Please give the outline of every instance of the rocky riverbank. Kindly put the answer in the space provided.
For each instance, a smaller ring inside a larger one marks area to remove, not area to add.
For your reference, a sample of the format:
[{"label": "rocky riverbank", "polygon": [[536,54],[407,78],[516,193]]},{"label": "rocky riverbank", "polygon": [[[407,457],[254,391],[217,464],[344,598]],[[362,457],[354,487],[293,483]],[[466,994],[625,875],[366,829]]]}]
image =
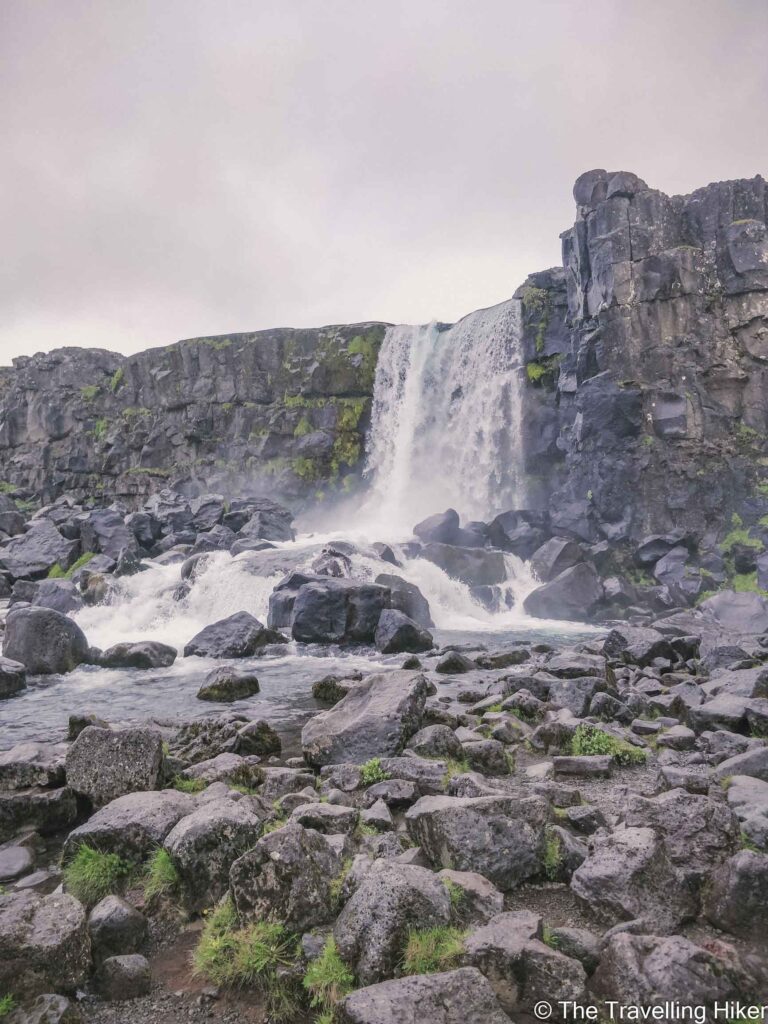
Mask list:
[{"label": "rocky riverbank", "polygon": [[[334,543],[295,551],[291,512],[267,498],[204,496],[192,501],[164,491],[139,510],[85,507],[65,498],[23,520],[0,548],[9,601],[1,667],[6,709],[25,698],[24,688],[90,663],[97,672],[123,667],[149,679],[176,660],[210,659],[198,715],[184,723],[125,726],[84,716],[71,718],[69,736],[44,736],[0,754],[0,989],[12,1023],[121,1020],[338,1021],[347,1024],[502,1022],[528,1016],[538,1001],[583,1003],[759,1003],[768,988],[768,902],[768,604],[761,595],[724,589],[694,606],[690,591],[660,578],[685,544],[680,537],[644,537],[634,550],[634,565],[650,565],[656,583],[636,586],[631,605],[616,605],[606,571],[612,548],[553,533],[550,521],[513,510],[487,523],[464,524],[450,511],[421,522],[409,544]],[[247,561],[253,572],[274,580],[266,623],[244,608],[188,637],[181,647],[141,639],[97,650],[72,617],[104,602],[120,615],[120,581],[147,571],[148,560],[179,566],[173,600],[186,602],[211,570],[211,552]],[[537,574],[523,601],[528,612],[599,617],[603,628],[575,645],[515,640],[435,644],[433,610],[421,590],[402,576],[404,559],[426,560],[491,608],[507,599],[505,557],[529,556]],[[332,645],[392,661],[315,681],[314,694],[324,707],[302,726],[300,757],[284,752],[281,733],[248,708],[259,687],[259,667],[281,656],[287,644]]]}]

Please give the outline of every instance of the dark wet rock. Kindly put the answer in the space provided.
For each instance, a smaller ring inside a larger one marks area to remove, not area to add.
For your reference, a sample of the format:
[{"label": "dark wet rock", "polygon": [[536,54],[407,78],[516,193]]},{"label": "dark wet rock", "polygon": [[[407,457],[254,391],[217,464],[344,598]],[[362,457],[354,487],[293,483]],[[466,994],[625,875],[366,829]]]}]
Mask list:
[{"label": "dark wet rock", "polygon": [[291,624],[291,632],[294,639],[306,643],[373,642],[381,613],[390,603],[390,593],[389,588],[348,579],[324,579],[306,583],[298,589],[293,605]]},{"label": "dark wet rock", "polygon": [[104,554],[117,560],[121,552],[137,553],[138,545],[134,532],[125,522],[122,514],[112,508],[103,508],[82,514],[79,518],[82,550]]},{"label": "dark wet rock", "polygon": [[342,910],[334,926],[333,934],[341,957],[350,965],[362,985],[372,984],[391,976],[400,959],[410,930],[447,925],[450,920],[451,904],[447,889],[429,869],[377,860]]},{"label": "dark wet rock", "polygon": [[476,663],[458,651],[449,651],[442,655],[436,664],[434,670],[441,674],[449,675],[462,674],[477,668]]},{"label": "dark wet rock", "polygon": [[225,702],[234,702],[257,694],[260,690],[259,681],[254,672],[229,666],[223,666],[214,670],[206,676],[205,682],[198,691],[197,698],[201,700]]},{"label": "dark wet rock", "polygon": [[63,614],[72,614],[82,609],[84,602],[74,582],[66,579],[45,579],[40,581],[26,580],[19,580],[14,585],[10,602],[10,608],[20,602],[25,602],[35,607],[50,608]]},{"label": "dark wet rock", "polygon": [[508,577],[503,551],[485,549],[477,547],[463,547],[431,542],[423,546],[417,555],[438,566],[450,577],[461,581],[470,587],[489,586],[504,583]]},{"label": "dark wet rock", "polygon": [[82,845],[89,845],[104,852],[115,853],[130,862],[139,863],[161,844],[174,825],[183,817],[195,811],[196,803],[193,797],[175,790],[130,793],[115,800],[100,809],[84,823],[70,833],[64,845],[63,863],[70,861]]},{"label": "dark wet rock", "polygon": [[669,1001],[681,1006],[701,1006],[713,1011],[715,1003],[746,996],[751,986],[732,948],[722,945],[705,948],[680,935],[662,937],[650,934],[633,935],[624,932],[613,935],[606,945],[591,983],[591,989],[598,997],[625,1005],[649,1006]]},{"label": "dark wet rock", "polygon": [[604,640],[602,650],[607,658],[641,666],[650,665],[656,657],[668,659],[672,656],[673,651],[670,639],[654,629],[642,627],[634,627],[624,624],[611,630]]},{"label": "dark wet rock", "polygon": [[438,796],[425,796],[406,812],[406,822],[409,834],[420,846],[434,867],[476,872],[483,875],[503,891],[511,889],[527,878],[538,873],[543,849],[543,826],[546,812],[544,802],[535,797],[518,798],[500,794],[473,798]]},{"label": "dark wet rock", "polygon": [[98,990],[102,998],[107,1001],[124,1001],[136,999],[149,994],[151,987],[151,973],[149,961],[141,954],[127,954],[108,958],[100,966],[97,977]]},{"label": "dark wet rock", "polygon": [[0,699],[5,699],[10,697],[26,688],[26,671],[24,665],[7,657],[0,657]]},{"label": "dark wet rock", "polygon": [[68,617],[52,609],[33,607],[11,609],[6,620],[6,631],[3,646],[3,657],[22,663],[29,674],[59,674],[71,671],[88,659],[88,642],[82,630]]},{"label": "dark wet rock", "polygon": [[46,518],[34,522],[26,533],[13,538],[0,549],[0,568],[5,569],[13,579],[35,579],[46,576],[55,565],[59,565],[62,569],[68,569],[76,559],[79,546],[79,541],[64,537],[56,527]]},{"label": "dark wet rock", "polygon": [[428,517],[414,526],[413,534],[425,543],[434,542],[444,544],[454,544],[460,530],[460,521],[458,513],[453,509],[449,509],[445,512],[435,514]]},{"label": "dark wet rock", "polygon": [[520,644],[479,654],[475,660],[478,667],[489,669],[501,669],[522,664],[530,660],[531,656],[530,651]]},{"label": "dark wet rock", "polygon": [[173,664],[177,655],[176,649],[168,645],[155,641],[141,641],[132,643],[120,643],[113,646],[104,651],[99,660],[102,667],[111,668],[126,668],[143,669],[166,668]]},{"label": "dark wet rock", "polygon": [[78,816],[77,799],[73,790],[67,786],[55,789],[46,789],[32,788],[8,791],[0,790],[0,841],[9,839],[23,829],[34,829],[44,835],[59,833],[74,824]]},{"label": "dark wet rock", "polygon": [[245,920],[259,920],[272,917],[282,922],[289,929],[299,933],[330,922],[335,914],[331,887],[342,866],[342,856],[331,840],[318,832],[295,824],[289,824],[261,838],[252,849],[233,863],[230,874],[230,887],[238,915]]},{"label": "dark wet rock", "polygon": [[603,597],[603,589],[595,569],[589,563],[581,562],[565,570],[549,582],[531,592],[524,600],[523,607],[528,614],[538,617],[581,621],[588,618]]},{"label": "dark wet rock", "polygon": [[422,722],[427,692],[427,682],[422,674],[399,671],[370,675],[356,685],[338,704],[312,718],[302,729],[302,746],[308,763],[318,766],[352,759],[362,763],[373,757],[385,757],[400,753]]},{"label": "dark wet rock", "polygon": [[454,971],[401,978],[358,989],[343,1001],[340,1012],[342,1024],[418,1024],[509,1024],[509,1018],[501,1009],[490,984],[477,969],[465,967]]},{"label": "dark wet rock", "polygon": [[236,801],[225,798],[207,801],[177,823],[165,838],[164,845],[179,873],[185,902],[190,911],[197,912],[216,903],[228,889],[230,868],[236,860],[254,846],[259,839],[264,822],[271,814],[271,807],[264,801],[252,798]]},{"label": "dark wet rock", "polygon": [[374,582],[379,585],[387,587],[390,591],[391,597],[390,607],[403,613],[423,628],[428,630],[434,626],[431,616],[429,604],[417,586],[396,575],[384,573],[377,576]]},{"label": "dark wet rock", "polygon": [[192,549],[192,557],[198,554],[215,551],[230,550],[236,541],[236,535],[232,530],[222,525],[218,524],[209,530],[199,533]]},{"label": "dark wet rock", "polygon": [[542,583],[548,582],[567,569],[584,560],[584,555],[580,545],[571,540],[558,537],[553,537],[536,550],[531,557],[531,567],[536,578]]},{"label": "dark wet rock", "polygon": [[98,964],[112,956],[140,952],[146,942],[148,930],[147,918],[123,898],[115,895],[108,895],[93,907],[88,918],[88,928],[94,962]]},{"label": "dark wet rock", "polygon": [[768,855],[744,849],[722,864],[711,876],[703,897],[703,913],[708,920],[718,928],[740,938],[758,940],[765,935],[765,923],[768,912]]},{"label": "dark wet rock", "polygon": [[68,785],[79,794],[86,797],[98,807],[128,793],[157,789],[161,779],[163,757],[162,738],[158,732],[146,729],[113,730],[89,727],[82,731],[66,754],[66,772]]},{"label": "dark wet rock", "polygon": [[695,916],[696,908],[695,900],[675,868],[660,837],[651,828],[627,828],[595,840],[591,853],[571,878],[571,888],[578,898],[601,920],[610,925],[641,918],[661,934],[672,932],[683,922]]},{"label": "dark wet rock", "polygon": [[269,644],[286,643],[287,639],[281,634],[264,626],[260,621],[244,610],[207,626],[192,638],[184,649],[184,657],[195,656],[217,658],[233,658],[250,657],[258,653]]},{"label": "dark wet rock", "polygon": [[385,608],[380,615],[374,638],[376,646],[383,654],[410,652],[422,652],[430,650],[434,643],[432,635],[413,620],[398,610]]},{"label": "dark wet rock", "polygon": [[44,897],[32,892],[18,892],[0,895],[0,986],[4,991],[30,995],[53,991],[72,993],[85,982],[90,966],[90,947],[84,907],[69,894],[52,894]]}]

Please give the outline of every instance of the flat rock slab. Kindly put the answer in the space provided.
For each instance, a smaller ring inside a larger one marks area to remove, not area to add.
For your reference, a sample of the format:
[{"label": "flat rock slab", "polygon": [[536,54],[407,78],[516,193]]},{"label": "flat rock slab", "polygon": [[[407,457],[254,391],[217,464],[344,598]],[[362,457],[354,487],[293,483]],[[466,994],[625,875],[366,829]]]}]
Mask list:
[{"label": "flat rock slab", "polygon": [[587,778],[605,778],[610,777],[613,760],[610,755],[585,755],[581,756],[553,756],[553,765],[555,774],[569,775]]}]

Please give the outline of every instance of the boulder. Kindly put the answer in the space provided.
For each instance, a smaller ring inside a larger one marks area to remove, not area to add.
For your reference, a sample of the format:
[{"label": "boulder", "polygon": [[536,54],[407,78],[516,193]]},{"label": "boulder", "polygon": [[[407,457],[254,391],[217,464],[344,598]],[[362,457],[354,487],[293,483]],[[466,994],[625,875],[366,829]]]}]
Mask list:
[{"label": "boulder", "polygon": [[88,928],[94,961],[97,966],[104,960],[112,956],[139,952],[144,947],[148,932],[148,923],[146,917],[124,899],[115,895],[108,895],[95,905],[88,918]]},{"label": "boulder", "polygon": [[475,872],[467,872],[444,869],[437,874],[452,895],[452,917],[461,926],[483,924],[503,911],[504,899],[502,893],[485,877]]},{"label": "boulder", "polygon": [[29,1008],[24,1010],[19,1009],[14,1012],[9,1019],[9,1024],[82,1024],[83,1018],[75,1002],[65,996],[48,993],[39,996]]},{"label": "boulder", "polygon": [[406,824],[410,836],[420,846],[433,867],[478,872],[503,891],[510,890],[540,871],[544,847],[544,828],[547,812],[545,801],[537,797],[516,797],[500,794],[496,796],[467,797],[427,796],[422,798],[406,812]]},{"label": "boulder", "polygon": [[652,566],[672,549],[680,545],[685,538],[684,530],[677,530],[665,535],[654,535],[646,536],[635,549],[635,562],[642,567]]},{"label": "boulder", "polygon": [[453,509],[449,509],[445,512],[431,515],[414,526],[413,534],[425,543],[434,542],[445,544],[453,544],[460,529],[460,519],[458,513]]},{"label": "boulder", "polygon": [[381,613],[390,603],[390,593],[389,588],[348,579],[324,579],[303,584],[297,591],[293,605],[291,628],[293,639],[307,643],[373,642]]},{"label": "boulder", "polygon": [[735,775],[729,779],[727,794],[728,805],[739,820],[742,834],[750,844],[768,853],[768,782],[745,775]]},{"label": "boulder", "polygon": [[768,855],[748,850],[743,850],[725,862],[713,873],[704,892],[703,905],[704,916],[716,927],[745,940],[763,941],[765,936],[765,923],[768,916]]},{"label": "boulder", "polygon": [[433,758],[447,758],[457,760],[461,759],[463,754],[462,745],[453,730],[445,725],[431,725],[421,729],[410,738],[407,748],[422,757]]},{"label": "boulder", "polygon": [[416,585],[407,581],[398,575],[384,573],[377,576],[374,582],[389,589],[391,596],[390,608],[401,612],[417,623],[421,627],[428,630],[434,626],[428,602]]},{"label": "boulder", "polygon": [[399,670],[387,673],[375,673],[356,684],[344,698],[331,708],[321,712],[309,721],[302,730],[302,743],[305,759],[315,767],[352,759],[361,764],[373,757],[386,757],[400,753],[422,722],[428,687],[425,677],[417,672]]},{"label": "boulder", "polygon": [[184,657],[195,656],[217,658],[233,658],[250,657],[256,654],[269,644],[287,643],[287,639],[281,634],[264,626],[260,621],[244,610],[207,626],[192,638],[184,648]]},{"label": "boulder", "polygon": [[149,994],[151,987],[151,972],[148,960],[140,954],[129,954],[107,958],[100,966],[97,979],[99,993],[105,1001],[124,1001],[136,999]]},{"label": "boulder", "polygon": [[358,811],[354,808],[339,804],[325,803],[317,801],[311,801],[295,808],[290,815],[289,822],[296,823],[306,828],[315,830],[323,834],[330,835],[348,834],[353,831],[358,821]]},{"label": "boulder", "polygon": [[0,895],[0,990],[30,995],[53,991],[72,993],[86,981],[91,962],[90,945],[84,907],[73,896],[61,893],[41,896],[33,892],[15,892]]},{"label": "boulder", "polygon": [[76,794],[68,786],[55,789],[40,789],[34,788],[8,791],[0,789],[0,842],[9,839],[22,830],[33,829],[43,835],[55,834],[72,826],[77,819],[78,811]]},{"label": "boulder", "polygon": [[754,746],[749,749],[720,761],[714,772],[715,778],[722,781],[733,776],[750,776],[768,783],[768,746]]},{"label": "boulder", "polygon": [[660,837],[651,828],[627,828],[596,839],[588,857],[574,873],[571,882],[571,889],[596,917],[609,925],[639,919],[646,921],[660,934],[670,933],[696,914],[696,901],[675,868]]},{"label": "boulder", "polygon": [[7,617],[3,651],[4,657],[21,663],[30,675],[47,674],[58,674],[71,671],[89,658],[88,642],[83,632],[70,618],[52,609],[33,607],[11,609]]},{"label": "boulder", "polygon": [[700,609],[713,617],[720,625],[737,634],[759,634],[768,632],[768,599],[754,592],[735,592],[731,590],[723,590],[701,602]]},{"label": "boulder", "polygon": [[205,682],[198,691],[197,698],[201,700],[231,703],[257,694],[260,690],[258,679],[252,671],[229,666],[222,666],[214,670],[206,676]]},{"label": "boulder", "polygon": [[7,657],[0,657],[0,699],[5,699],[12,696],[26,688],[26,671],[24,665]]},{"label": "boulder", "polygon": [[35,607],[50,608],[63,614],[74,614],[83,608],[84,602],[74,582],[66,579],[44,579],[39,581],[19,580],[14,585],[10,603],[11,607],[18,602],[26,602]]},{"label": "boulder", "polygon": [[122,551],[136,553],[138,546],[135,534],[119,512],[111,508],[103,508],[79,515],[81,543],[83,550],[104,554],[116,560]]},{"label": "boulder", "polygon": [[41,519],[34,522],[26,533],[12,538],[4,547],[0,548],[0,567],[8,572],[13,579],[35,579],[46,576],[55,565],[59,565],[63,570],[69,568],[76,559],[80,542],[64,537],[52,522],[46,519]]},{"label": "boulder", "polygon": [[66,772],[68,784],[79,794],[86,797],[98,808],[119,797],[129,793],[157,789],[160,783],[163,759],[162,736],[157,732],[146,729],[113,730],[90,726],[81,732],[69,749],[66,758]]},{"label": "boulder", "polygon": [[[239,529],[238,534],[241,538],[258,539],[272,541],[292,541],[295,535],[292,528],[293,516],[289,509],[267,498],[258,497],[247,500],[242,510],[248,514],[246,520]],[[230,508],[230,513],[224,517],[224,524],[235,526],[228,521],[228,517],[241,511],[233,501]]]},{"label": "boulder", "polygon": [[573,541],[559,537],[552,537],[533,553],[530,564],[535,577],[542,583],[547,583],[567,569],[583,561],[584,555],[580,546]]},{"label": "boulder", "polygon": [[430,870],[420,867],[376,860],[342,910],[334,926],[333,934],[340,956],[350,966],[362,985],[369,985],[391,976],[400,961],[410,930],[430,928],[448,924],[451,916],[451,903],[446,887]]},{"label": "boulder", "polygon": [[277,920],[290,930],[300,933],[328,923],[334,918],[333,882],[342,868],[342,857],[336,845],[324,835],[296,824],[289,824],[262,837],[253,848],[234,862],[230,872],[230,888],[238,915],[243,920]]},{"label": "boulder", "polygon": [[139,863],[158,847],[178,821],[195,810],[196,802],[195,797],[173,790],[130,793],[115,800],[100,809],[84,823],[70,833],[65,842],[62,858],[63,863],[68,863],[76,854],[81,845],[87,845],[106,853],[116,853],[122,858],[132,863]]},{"label": "boulder", "polygon": [[530,615],[541,618],[561,619],[583,621],[589,617],[603,597],[602,586],[596,571],[589,563],[581,562],[565,570],[549,582],[531,592],[525,599],[523,603],[524,610]]},{"label": "boulder", "polygon": [[416,622],[398,610],[385,608],[380,615],[374,638],[377,649],[385,654],[409,652],[416,653],[427,651],[433,647],[434,642],[431,633],[424,629]]},{"label": "boulder", "polygon": [[119,643],[105,650],[99,660],[100,666],[108,668],[125,668],[144,669],[167,668],[173,664],[177,655],[176,649],[168,645],[154,641],[142,641],[131,643]]},{"label": "boulder", "polygon": [[546,512],[513,510],[499,514],[488,526],[488,537],[493,546],[502,550],[511,552],[523,559],[529,559],[547,538],[549,531],[549,518]]},{"label": "boulder", "polygon": [[[665,936],[637,935],[621,932],[610,937],[602,953],[598,967],[591,981],[591,990],[601,999],[614,1001],[620,1005],[652,1006],[666,1002],[674,1005],[706,1008],[711,1011],[715,1003],[747,995],[749,983],[743,976],[731,949],[712,942],[707,949],[680,935]],[[719,948],[727,955],[717,956]]]},{"label": "boulder", "polygon": [[427,544],[418,552],[418,556],[438,566],[451,578],[457,579],[471,587],[490,586],[505,582],[508,574],[503,552],[474,547],[463,547],[431,542]]},{"label": "boulder", "polygon": [[227,798],[208,800],[177,823],[165,838],[163,844],[179,873],[186,905],[191,912],[197,912],[218,902],[228,889],[230,868],[235,861],[255,845],[260,836],[264,822],[272,815],[272,809],[266,802],[252,798],[235,801]]},{"label": "boulder", "polygon": [[465,967],[454,971],[401,978],[358,989],[344,999],[339,1010],[341,1024],[510,1024],[510,1018],[503,1012],[489,983],[477,969]]}]

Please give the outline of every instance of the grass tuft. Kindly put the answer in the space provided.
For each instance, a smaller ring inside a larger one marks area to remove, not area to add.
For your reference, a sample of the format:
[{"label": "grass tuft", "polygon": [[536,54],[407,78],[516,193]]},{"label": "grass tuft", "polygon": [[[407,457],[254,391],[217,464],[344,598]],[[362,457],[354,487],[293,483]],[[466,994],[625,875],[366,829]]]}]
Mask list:
[{"label": "grass tuft", "polygon": [[382,768],[380,758],[374,757],[361,766],[361,780],[363,785],[367,787],[380,782],[389,780],[391,775]]},{"label": "grass tuft", "polygon": [[420,975],[450,970],[457,966],[464,949],[465,931],[449,926],[439,926],[431,928],[410,931],[403,960],[403,973],[410,975]]},{"label": "grass tuft", "polygon": [[238,926],[235,910],[230,900],[226,899],[219,905],[206,922],[198,945],[193,954],[192,961],[194,973],[217,985],[233,987],[254,987],[264,995],[269,1015],[275,1020],[293,1020],[301,1007],[301,988],[293,972],[297,957],[297,939],[281,924],[261,921],[242,928]]},{"label": "grass tuft", "polygon": [[184,793],[191,794],[197,794],[203,791],[207,788],[208,784],[205,780],[198,778],[187,778],[180,776],[176,776],[172,783],[172,788]]},{"label": "grass tuft", "polygon": [[131,866],[116,854],[104,853],[84,844],[78,850],[74,858],[63,870],[65,889],[87,906],[93,906],[106,896],[120,890],[131,871]]},{"label": "grass tuft", "polygon": [[177,892],[180,886],[180,877],[177,869],[168,852],[163,848],[158,848],[152,856],[147,866],[143,883],[144,895],[148,901],[164,897],[168,897]]},{"label": "grass tuft", "polygon": [[468,761],[464,759],[460,760],[450,759],[446,759],[446,770],[442,781],[445,788],[452,778],[470,771],[470,766]]},{"label": "grass tuft", "polygon": [[0,997],[0,1018],[8,1016],[15,1008],[15,1000],[13,996],[9,994]]},{"label": "grass tuft", "polygon": [[613,736],[595,726],[587,725],[579,725],[576,730],[571,743],[571,753],[576,756],[585,756],[609,754],[621,765],[624,766],[646,764],[647,755],[645,751]]},{"label": "grass tuft", "polygon": [[310,995],[310,1005],[333,1021],[334,1007],[354,989],[354,976],[339,954],[334,938],[330,936],[327,940],[321,954],[309,964],[303,982],[304,987]]},{"label": "grass tuft", "polygon": [[453,912],[457,914],[461,912],[467,900],[467,893],[461,886],[444,876],[441,880],[448,894]]},{"label": "grass tuft", "polygon": [[564,858],[563,854],[562,843],[559,837],[549,829],[546,830],[545,847],[544,855],[542,859],[542,865],[544,873],[547,879],[554,882],[558,879]]},{"label": "grass tuft", "polygon": [[337,911],[341,909],[341,904],[344,885],[347,877],[352,866],[352,858],[344,858],[340,872],[332,881],[330,885],[330,898],[333,909]]}]

